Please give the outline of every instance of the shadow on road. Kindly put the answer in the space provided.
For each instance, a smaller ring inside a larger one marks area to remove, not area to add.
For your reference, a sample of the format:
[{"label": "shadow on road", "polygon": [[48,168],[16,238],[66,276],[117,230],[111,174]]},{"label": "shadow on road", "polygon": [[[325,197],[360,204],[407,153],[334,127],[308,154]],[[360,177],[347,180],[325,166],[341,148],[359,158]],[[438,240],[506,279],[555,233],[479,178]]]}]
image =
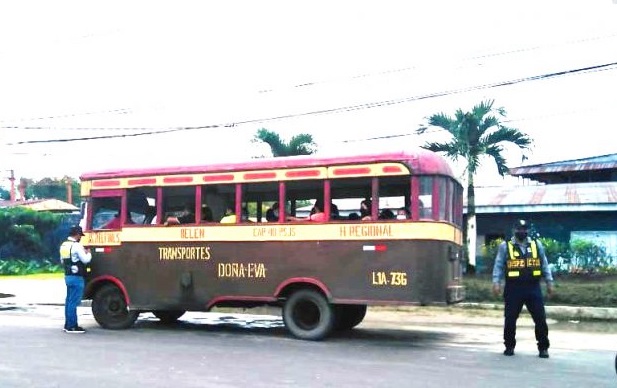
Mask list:
[{"label": "shadow on road", "polygon": [[[200,314],[202,316],[183,318],[173,324],[164,324],[152,315],[147,313],[142,315],[131,330],[157,330],[198,333],[219,333],[223,334],[232,333],[236,335],[257,336],[294,339],[286,329],[280,317],[236,314],[227,315],[223,314]],[[450,342],[456,335],[439,331],[404,329],[382,328],[365,328],[361,326],[352,330],[336,332],[325,340],[329,342],[348,341],[348,340],[359,341],[377,347],[424,347],[431,346],[437,343]]]}]

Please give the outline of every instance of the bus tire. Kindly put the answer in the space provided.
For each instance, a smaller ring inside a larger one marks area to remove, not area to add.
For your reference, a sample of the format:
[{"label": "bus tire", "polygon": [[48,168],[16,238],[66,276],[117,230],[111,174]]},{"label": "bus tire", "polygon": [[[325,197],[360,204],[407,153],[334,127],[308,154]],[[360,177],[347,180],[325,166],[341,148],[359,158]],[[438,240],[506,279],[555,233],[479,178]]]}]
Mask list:
[{"label": "bus tire", "polygon": [[352,329],[362,322],[366,314],[367,309],[367,305],[335,305],[335,313],[336,317],[335,326],[335,330],[340,331],[344,331]]},{"label": "bus tire", "polygon": [[92,312],[95,319],[100,326],[106,329],[110,329],[115,330],[128,328],[132,326],[138,317],[140,311],[133,311],[129,310],[123,294],[118,287],[108,284],[101,287],[94,295],[92,302]]},{"label": "bus tire", "polygon": [[323,294],[317,291],[308,289],[304,289],[293,293],[286,302],[283,307],[283,319],[286,327],[294,337],[301,339],[317,341],[325,338],[331,333],[334,327],[335,317],[333,307],[327,300]]},{"label": "bus tire", "polygon": [[170,324],[175,323],[183,314],[184,316],[185,311],[181,310],[154,310],[156,311],[152,311],[153,315],[161,321],[161,323],[166,324]]}]

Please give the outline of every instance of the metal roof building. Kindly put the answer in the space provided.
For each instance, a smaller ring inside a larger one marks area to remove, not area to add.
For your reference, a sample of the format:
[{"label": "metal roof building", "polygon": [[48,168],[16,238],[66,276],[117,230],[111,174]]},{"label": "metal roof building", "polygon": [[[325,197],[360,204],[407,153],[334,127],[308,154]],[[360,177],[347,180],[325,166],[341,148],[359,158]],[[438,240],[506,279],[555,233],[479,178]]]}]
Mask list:
[{"label": "metal roof building", "polygon": [[79,208],[69,203],[60,200],[54,199],[35,199],[37,200],[13,201],[4,201],[0,200],[0,208],[17,207],[22,207],[31,209],[35,211],[47,211],[59,213],[69,213],[79,211]]},{"label": "metal roof building", "polygon": [[606,248],[608,253],[617,259],[617,153],[595,157],[555,162],[539,165],[516,167],[509,170],[510,175],[524,178],[524,185],[508,187],[475,187],[478,243],[478,253],[483,244],[497,238],[506,238],[510,236],[514,221],[521,218],[529,220],[541,236],[555,239],[562,242],[567,242],[577,238],[592,240]]},{"label": "metal roof building", "polygon": [[509,174],[513,176],[518,176],[524,178],[528,178],[536,181],[550,184],[559,183],[617,181],[617,154],[606,155],[579,159],[554,162],[538,165],[523,166],[509,169]]},{"label": "metal roof building", "polygon": [[476,214],[505,213],[570,212],[591,211],[612,211],[617,212],[617,181],[613,182],[598,182],[554,184],[506,187],[480,187],[475,189]]}]

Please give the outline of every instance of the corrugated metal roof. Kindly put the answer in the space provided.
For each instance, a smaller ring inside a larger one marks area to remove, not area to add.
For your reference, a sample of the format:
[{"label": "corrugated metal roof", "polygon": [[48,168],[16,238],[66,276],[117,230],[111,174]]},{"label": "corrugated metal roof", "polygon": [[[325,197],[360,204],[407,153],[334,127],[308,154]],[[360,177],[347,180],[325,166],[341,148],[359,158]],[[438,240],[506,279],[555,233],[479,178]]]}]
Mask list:
[{"label": "corrugated metal roof", "polygon": [[6,201],[0,201],[0,207],[13,207],[18,206],[28,208],[37,211],[69,212],[75,211],[79,210],[79,208],[69,203],[60,200],[54,199],[39,199],[37,200],[15,201],[16,202]]},{"label": "corrugated metal roof", "polygon": [[562,161],[526,166],[515,167],[509,169],[509,174],[513,176],[521,176],[537,174],[542,174],[559,172],[580,171],[602,170],[613,169],[617,169],[617,154],[609,154],[607,155]]},{"label": "corrugated metal roof", "polygon": [[529,212],[554,211],[600,211],[604,210],[611,211],[617,211],[617,182],[593,182],[589,183],[554,184],[505,187],[475,187],[476,213],[484,213]]}]

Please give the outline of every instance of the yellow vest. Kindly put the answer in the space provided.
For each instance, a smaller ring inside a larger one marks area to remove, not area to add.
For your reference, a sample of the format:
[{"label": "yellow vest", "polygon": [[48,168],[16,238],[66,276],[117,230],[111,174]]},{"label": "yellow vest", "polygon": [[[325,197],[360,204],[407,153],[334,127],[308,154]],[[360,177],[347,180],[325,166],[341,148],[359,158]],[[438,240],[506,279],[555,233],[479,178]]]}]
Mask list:
[{"label": "yellow vest", "polygon": [[540,257],[539,259],[537,244],[535,240],[531,240],[530,244],[530,248],[524,255],[520,250],[519,246],[510,241],[507,242],[508,251],[509,255],[506,261],[506,281],[524,282],[528,282],[531,280],[539,280],[542,275]]}]

